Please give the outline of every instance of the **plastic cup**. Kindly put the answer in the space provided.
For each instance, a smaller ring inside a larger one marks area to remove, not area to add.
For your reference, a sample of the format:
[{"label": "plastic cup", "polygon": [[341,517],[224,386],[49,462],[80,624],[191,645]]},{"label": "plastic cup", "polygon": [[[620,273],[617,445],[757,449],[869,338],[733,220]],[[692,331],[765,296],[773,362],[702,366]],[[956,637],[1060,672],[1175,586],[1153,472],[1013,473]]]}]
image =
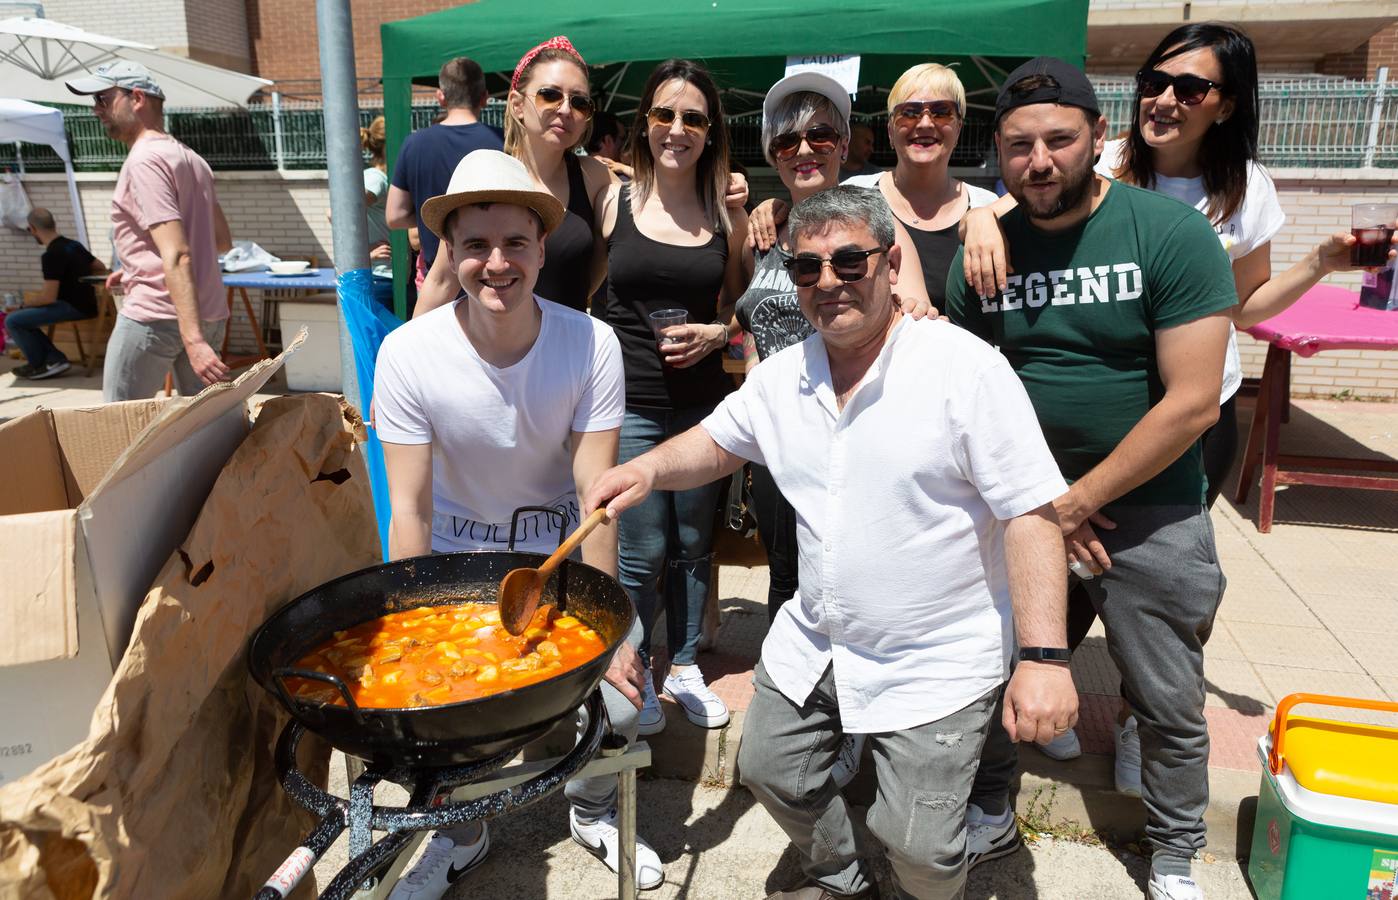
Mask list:
[{"label": "plastic cup", "polygon": [[1352,207],[1352,232],[1357,242],[1351,247],[1350,262],[1352,266],[1379,267],[1386,264],[1398,216],[1398,204],[1380,203],[1361,203]]},{"label": "plastic cup", "polygon": [[670,308],[651,312],[648,317],[657,342],[657,348],[663,360],[669,346],[683,343],[680,337],[668,336],[664,333],[667,328],[687,324],[687,310],[679,308]]}]

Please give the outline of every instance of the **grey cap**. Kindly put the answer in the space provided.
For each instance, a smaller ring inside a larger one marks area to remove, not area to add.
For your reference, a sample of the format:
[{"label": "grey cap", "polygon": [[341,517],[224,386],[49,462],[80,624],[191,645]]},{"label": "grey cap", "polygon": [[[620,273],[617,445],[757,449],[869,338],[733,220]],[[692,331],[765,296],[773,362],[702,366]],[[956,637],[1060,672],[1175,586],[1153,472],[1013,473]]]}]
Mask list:
[{"label": "grey cap", "polygon": [[146,94],[165,99],[165,95],[146,67],[138,63],[125,60],[119,60],[101,65],[84,77],[65,82],[66,86],[72,93],[80,95],[93,95],[114,87],[126,90],[139,90]]}]

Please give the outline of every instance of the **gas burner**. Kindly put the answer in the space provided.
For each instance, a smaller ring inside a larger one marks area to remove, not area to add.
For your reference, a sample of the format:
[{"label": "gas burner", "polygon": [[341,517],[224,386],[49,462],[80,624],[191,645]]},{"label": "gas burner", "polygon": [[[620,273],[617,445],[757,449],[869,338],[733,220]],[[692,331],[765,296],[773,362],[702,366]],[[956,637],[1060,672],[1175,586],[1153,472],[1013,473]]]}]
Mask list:
[{"label": "gas burner", "polygon": [[[342,832],[349,828],[349,861],[319,896],[321,900],[345,900],[384,874],[419,832],[451,827],[473,821],[489,819],[530,805],[552,794],[586,767],[600,748],[606,757],[626,752],[626,739],[608,732],[601,692],[594,690],[586,700],[588,726],[573,749],[548,769],[513,786],[464,802],[437,802],[461,786],[490,779],[516,755],[512,750],[462,765],[435,767],[371,765],[351,784],[348,799],[331,794],[312,784],[296,766],[296,751],[306,729],[298,722],[290,721],[279,737],[276,758],[281,784],[294,801],[320,818],[318,824],[255,896],[255,900],[285,900]],[[411,792],[407,806],[374,806],[374,791],[383,782],[398,784]],[[387,832],[380,840],[373,840],[373,831]]]}]

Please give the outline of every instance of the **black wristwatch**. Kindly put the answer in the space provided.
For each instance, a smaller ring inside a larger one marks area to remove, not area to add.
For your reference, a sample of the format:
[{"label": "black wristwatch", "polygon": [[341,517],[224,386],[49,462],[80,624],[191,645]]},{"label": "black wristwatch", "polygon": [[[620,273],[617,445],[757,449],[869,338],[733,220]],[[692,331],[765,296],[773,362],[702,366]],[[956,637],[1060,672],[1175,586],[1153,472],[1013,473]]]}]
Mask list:
[{"label": "black wristwatch", "polygon": [[1024,647],[1019,650],[1018,660],[1023,661],[1039,661],[1062,662],[1067,663],[1071,661],[1071,651],[1065,648],[1037,647]]}]

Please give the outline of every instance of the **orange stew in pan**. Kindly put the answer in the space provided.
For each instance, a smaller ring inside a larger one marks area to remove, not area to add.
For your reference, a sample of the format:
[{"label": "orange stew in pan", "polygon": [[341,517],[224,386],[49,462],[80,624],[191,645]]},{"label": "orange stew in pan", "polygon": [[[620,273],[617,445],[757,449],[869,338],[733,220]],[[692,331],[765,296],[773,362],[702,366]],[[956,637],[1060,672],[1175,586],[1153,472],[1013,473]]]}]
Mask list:
[{"label": "orange stew in pan", "polygon": [[[340,632],[296,662],[297,667],[341,677],[358,705],[371,708],[403,708],[442,705],[474,699],[539,682],[595,659],[606,649],[601,637],[583,622],[548,605],[540,607],[523,634],[513,637],[502,627],[496,605],[471,602],[418,608],[392,613]],[[345,706],[339,691],[324,682],[289,677],[290,689],[297,698]]]}]

